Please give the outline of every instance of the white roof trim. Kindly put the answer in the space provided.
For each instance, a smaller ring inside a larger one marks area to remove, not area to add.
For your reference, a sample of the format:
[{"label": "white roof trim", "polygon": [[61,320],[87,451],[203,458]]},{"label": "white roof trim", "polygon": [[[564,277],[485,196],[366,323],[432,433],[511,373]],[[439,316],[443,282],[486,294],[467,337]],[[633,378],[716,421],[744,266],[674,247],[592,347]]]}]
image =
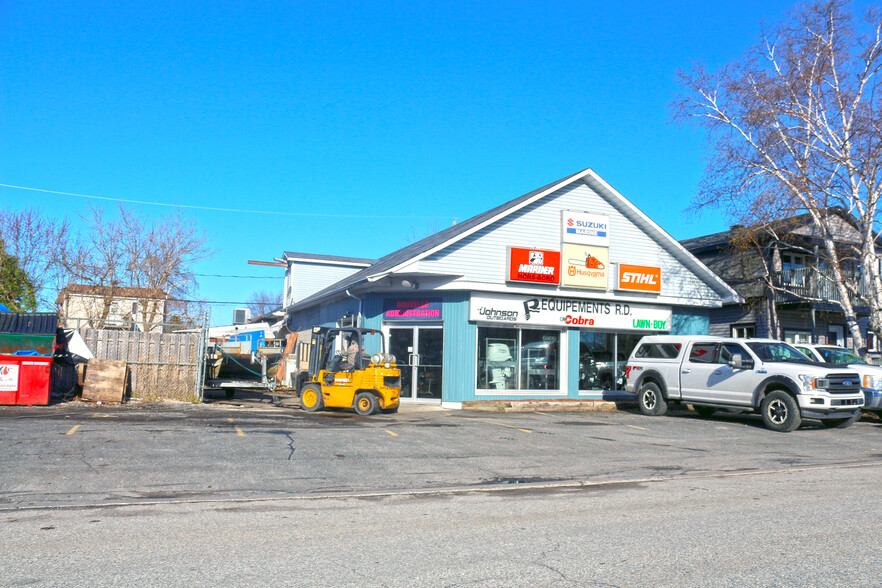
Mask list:
[{"label": "white roof trim", "polygon": [[598,175],[589,168],[588,174],[600,185],[654,230],[677,252],[681,254],[681,262],[698,274],[704,274],[707,279],[718,285],[721,290],[728,292],[723,302],[744,302],[743,298],[733,289],[686,249],[675,239]]},{"label": "white roof trim", "polygon": [[354,262],[345,262],[341,261],[317,259],[297,258],[286,258],[289,267],[293,262],[320,265],[330,265],[365,268],[369,267],[373,264]]}]

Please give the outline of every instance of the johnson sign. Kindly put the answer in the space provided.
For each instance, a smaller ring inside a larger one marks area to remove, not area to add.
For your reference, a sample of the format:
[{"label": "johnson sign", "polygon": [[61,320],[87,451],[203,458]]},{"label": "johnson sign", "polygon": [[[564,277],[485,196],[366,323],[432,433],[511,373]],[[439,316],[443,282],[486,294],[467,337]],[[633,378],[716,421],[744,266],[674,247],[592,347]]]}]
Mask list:
[{"label": "johnson sign", "polygon": [[657,267],[641,266],[625,264],[618,264],[618,290],[624,290],[657,293],[661,293],[661,269]]},{"label": "johnson sign", "polygon": [[509,266],[508,281],[544,283],[549,284],[558,284],[560,280],[560,252],[536,249],[509,247]]}]

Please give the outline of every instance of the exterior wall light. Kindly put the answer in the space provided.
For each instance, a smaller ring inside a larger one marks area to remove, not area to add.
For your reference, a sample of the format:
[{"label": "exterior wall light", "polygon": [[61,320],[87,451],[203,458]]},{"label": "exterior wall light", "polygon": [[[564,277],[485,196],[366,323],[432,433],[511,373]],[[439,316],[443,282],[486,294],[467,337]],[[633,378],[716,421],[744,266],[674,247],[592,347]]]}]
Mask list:
[{"label": "exterior wall light", "polygon": [[406,280],[402,280],[401,285],[406,288],[413,289],[417,289],[420,285],[415,281],[404,279]]}]

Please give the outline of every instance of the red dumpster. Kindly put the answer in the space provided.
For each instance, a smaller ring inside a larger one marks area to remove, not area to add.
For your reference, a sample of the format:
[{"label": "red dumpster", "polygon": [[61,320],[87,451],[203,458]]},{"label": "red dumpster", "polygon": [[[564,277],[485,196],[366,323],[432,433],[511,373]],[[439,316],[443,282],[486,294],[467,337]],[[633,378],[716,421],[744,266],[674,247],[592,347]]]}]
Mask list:
[{"label": "red dumpster", "polygon": [[52,357],[0,355],[0,404],[7,405],[48,405],[50,394],[50,374]]}]

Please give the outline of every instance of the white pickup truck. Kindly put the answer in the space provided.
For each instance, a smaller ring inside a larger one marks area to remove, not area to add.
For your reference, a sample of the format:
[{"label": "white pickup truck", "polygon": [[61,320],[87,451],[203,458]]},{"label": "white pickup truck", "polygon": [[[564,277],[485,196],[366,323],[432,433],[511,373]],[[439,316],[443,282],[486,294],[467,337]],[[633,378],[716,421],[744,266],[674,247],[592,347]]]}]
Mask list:
[{"label": "white pickup truck", "polygon": [[813,360],[836,365],[843,369],[855,370],[861,377],[861,384],[865,399],[863,411],[874,411],[882,418],[882,367],[869,364],[854,352],[840,346],[820,344],[793,344],[795,348]]},{"label": "white pickup truck", "polygon": [[668,403],[689,403],[701,416],[708,416],[718,409],[760,412],[766,426],[774,431],[787,432],[798,428],[804,418],[818,419],[827,427],[845,428],[859,418],[864,401],[859,373],[811,361],[790,345],[776,340],[756,339],[737,339],[706,336],[671,336],[659,335],[643,337],[632,353],[626,367],[626,390],[636,395],[639,408],[643,414],[655,416],[666,413]]}]

